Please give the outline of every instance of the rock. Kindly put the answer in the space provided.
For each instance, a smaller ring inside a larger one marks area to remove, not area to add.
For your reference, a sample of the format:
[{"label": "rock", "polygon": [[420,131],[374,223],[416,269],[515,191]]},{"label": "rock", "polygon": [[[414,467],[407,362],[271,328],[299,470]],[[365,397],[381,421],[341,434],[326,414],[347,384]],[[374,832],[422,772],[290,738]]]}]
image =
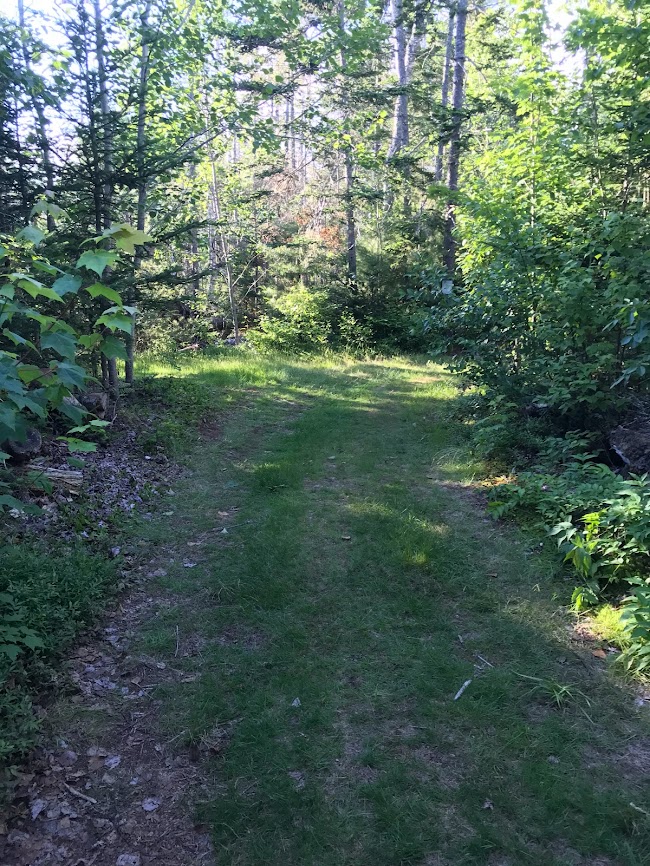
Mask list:
[{"label": "rock", "polygon": [[126,853],[119,855],[116,861],[116,866],[141,866],[141,859],[139,854],[129,854]]},{"label": "rock", "polygon": [[638,474],[650,472],[650,420],[638,419],[624,426],[620,426],[613,431],[610,436],[610,443],[612,448],[631,472]]},{"label": "rock", "polygon": [[18,460],[27,460],[39,454],[42,447],[42,436],[38,430],[32,428],[27,431],[26,437],[24,441],[14,440],[8,440],[0,446]]},{"label": "rock", "polygon": [[108,394],[102,391],[97,392],[90,392],[79,395],[79,401],[85,409],[95,414],[98,418],[103,419],[107,411],[109,402]]}]

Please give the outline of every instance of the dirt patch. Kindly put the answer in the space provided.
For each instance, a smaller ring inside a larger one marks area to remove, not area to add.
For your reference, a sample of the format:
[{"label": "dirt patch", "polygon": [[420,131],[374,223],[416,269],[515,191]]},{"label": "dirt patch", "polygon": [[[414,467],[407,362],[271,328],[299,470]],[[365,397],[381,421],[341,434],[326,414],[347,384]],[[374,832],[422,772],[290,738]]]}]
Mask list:
[{"label": "dirt patch", "polygon": [[240,625],[233,625],[225,628],[214,642],[221,646],[242,648],[246,650],[253,651],[258,650],[265,645],[267,641],[265,636],[261,633]]},{"label": "dirt patch", "polygon": [[438,783],[444,790],[454,790],[460,787],[462,776],[462,767],[460,761],[455,753],[441,748],[433,748],[427,745],[423,745],[414,750],[412,754],[424,771],[418,774],[424,780],[429,778],[432,771],[435,775]]},{"label": "dirt patch", "polygon": [[223,425],[214,419],[207,419],[200,422],[198,429],[199,437],[201,441],[212,442],[220,440],[223,434]]},{"label": "dirt patch", "polygon": [[[165,738],[157,722],[158,703],[154,696],[158,685],[191,682],[194,677],[150,657],[131,655],[130,644],[135,631],[156,613],[160,601],[142,586],[133,589],[106,618],[101,629],[74,652],[67,669],[74,692],[54,708],[58,738],[39,751],[28,771],[19,778],[13,802],[0,836],[0,863],[4,866],[122,866],[181,866],[209,866],[212,862],[209,838],[195,829],[188,802],[209,795],[200,767],[192,762],[189,754]],[[227,733],[211,732],[206,737],[206,751],[226,746]]]}]

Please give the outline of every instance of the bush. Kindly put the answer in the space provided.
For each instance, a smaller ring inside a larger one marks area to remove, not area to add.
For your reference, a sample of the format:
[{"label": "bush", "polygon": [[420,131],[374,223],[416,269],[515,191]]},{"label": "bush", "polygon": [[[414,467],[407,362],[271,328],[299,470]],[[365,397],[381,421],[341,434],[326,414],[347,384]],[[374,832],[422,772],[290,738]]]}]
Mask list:
[{"label": "bush", "polygon": [[259,330],[249,332],[249,338],[253,345],[262,349],[272,349],[282,352],[293,353],[312,352],[321,350],[327,346],[331,336],[330,314],[328,298],[325,292],[312,292],[301,286],[296,286],[274,301],[272,314],[261,317]]},{"label": "bush", "polygon": [[57,663],[81,631],[95,619],[105,598],[116,590],[117,584],[115,564],[79,548],[50,550],[23,545],[8,547],[0,551],[0,767],[23,755],[33,747],[38,731],[38,722],[32,706],[34,699],[60,681]]}]

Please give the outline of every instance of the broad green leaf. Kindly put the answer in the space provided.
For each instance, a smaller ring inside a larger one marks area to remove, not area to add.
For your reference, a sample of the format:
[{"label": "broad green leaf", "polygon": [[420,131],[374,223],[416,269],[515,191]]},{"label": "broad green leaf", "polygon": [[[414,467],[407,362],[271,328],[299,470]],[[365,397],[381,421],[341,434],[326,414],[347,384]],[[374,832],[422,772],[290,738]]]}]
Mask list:
[{"label": "broad green leaf", "polygon": [[100,283],[96,283],[84,289],[94,298],[101,296],[121,306],[122,300],[119,294],[113,289]]},{"label": "broad green leaf", "polygon": [[9,330],[5,328],[2,332],[4,336],[8,338],[12,342],[16,345],[25,345],[32,349],[36,350],[35,345],[29,340],[16,333]]},{"label": "broad green leaf", "polygon": [[102,342],[101,349],[102,353],[108,358],[118,358],[122,360],[127,360],[127,354],[125,345],[116,335],[107,335]]},{"label": "broad green leaf", "polygon": [[97,319],[95,326],[103,325],[111,330],[120,330],[129,333],[132,331],[133,323],[131,316],[120,313],[105,313]]},{"label": "broad green leaf", "polygon": [[42,242],[45,237],[45,232],[32,225],[28,225],[17,234],[17,238],[24,240],[36,246]]},{"label": "broad green leaf", "polygon": [[65,274],[56,280],[52,286],[53,291],[58,295],[62,297],[69,293],[77,294],[82,282],[82,278],[71,274]]},{"label": "broad green leaf", "polygon": [[25,504],[11,495],[0,495],[0,508],[4,508],[15,509],[21,511],[25,510]]},{"label": "broad green leaf", "polygon": [[69,359],[73,359],[75,355],[77,343],[74,337],[68,333],[54,332],[47,332],[41,335],[41,349],[50,349],[57,353],[61,357]]},{"label": "broad green leaf", "polygon": [[35,321],[43,328],[49,328],[57,324],[57,319],[51,316],[47,316],[36,311],[29,309],[24,312],[26,317]]},{"label": "broad green leaf", "polygon": [[115,241],[118,248],[131,255],[135,255],[135,248],[153,240],[151,236],[140,230],[131,230],[123,234],[115,235]]},{"label": "broad green leaf", "polygon": [[96,451],[96,443],[90,442],[73,437],[58,437],[59,440],[65,442],[71,452],[76,452],[87,453]]},{"label": "broad green leaf", "polygon": [[28,385],[42,376],[43,376],[43,371],[38,367],[34,365],[21,365],[18,369],[18,375],[21,381]]},{"label": "broad green leaf", "polygon": [[99,249],[97,250],[89,250],[83,253],[77,261],[76,266],[85,268],[94,271],[101,278],[103,272],[107,267],[112,265],[117,261],[118,257],[117,253],[110,251]]},{"label": "broad green leaf", "polygon": [[91,333],[93,334],[79,336],[78,340],[79,344],[88,349],[92,349],[102,342],[103,336],[99,333]]},{"label": "broad green leaf", "polygon": [[0,289],[0,297],[11,299],[15,298],[15,289],[13,285],[9,284],[4,284]]},{"label": "broad green leaf", "polygon": [[50,264],[50,263],[43,260],[33,259],[31,263],[31,267],[37,270],[48,274],[49,275],[54,275],[59,272],[59,269]]},{"label": "broad green leaf", "polygon": [[43,297],[60,302],[62,302],[62,298],[50,288],[45,286],[38,281],[26,275],[20,274],[13,274],[9,276],[16,278],[16,285],[21,288],[34,298]]},{"label": "broad green leaf", "polygon": [[79,388],[83,386],[87,378],[86,371],[78,365],[68,361],[63,361],[56,363],[51,367],[57,374],[61,382],[65,385],[73,388],[77,387]]}]

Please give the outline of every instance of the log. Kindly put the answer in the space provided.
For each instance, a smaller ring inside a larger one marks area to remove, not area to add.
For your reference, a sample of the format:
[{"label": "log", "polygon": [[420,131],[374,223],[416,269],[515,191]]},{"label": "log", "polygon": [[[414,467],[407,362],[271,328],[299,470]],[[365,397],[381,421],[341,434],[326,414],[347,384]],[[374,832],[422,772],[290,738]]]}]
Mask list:
[{"label": "log", "polygon": [[43,469],[37,466],[31,467],[34,472],[52,482],[52,484],[65,488],[71,495],[79,495],[83,481],[83,472],[79,470],[57,469],[51,468]]}]

